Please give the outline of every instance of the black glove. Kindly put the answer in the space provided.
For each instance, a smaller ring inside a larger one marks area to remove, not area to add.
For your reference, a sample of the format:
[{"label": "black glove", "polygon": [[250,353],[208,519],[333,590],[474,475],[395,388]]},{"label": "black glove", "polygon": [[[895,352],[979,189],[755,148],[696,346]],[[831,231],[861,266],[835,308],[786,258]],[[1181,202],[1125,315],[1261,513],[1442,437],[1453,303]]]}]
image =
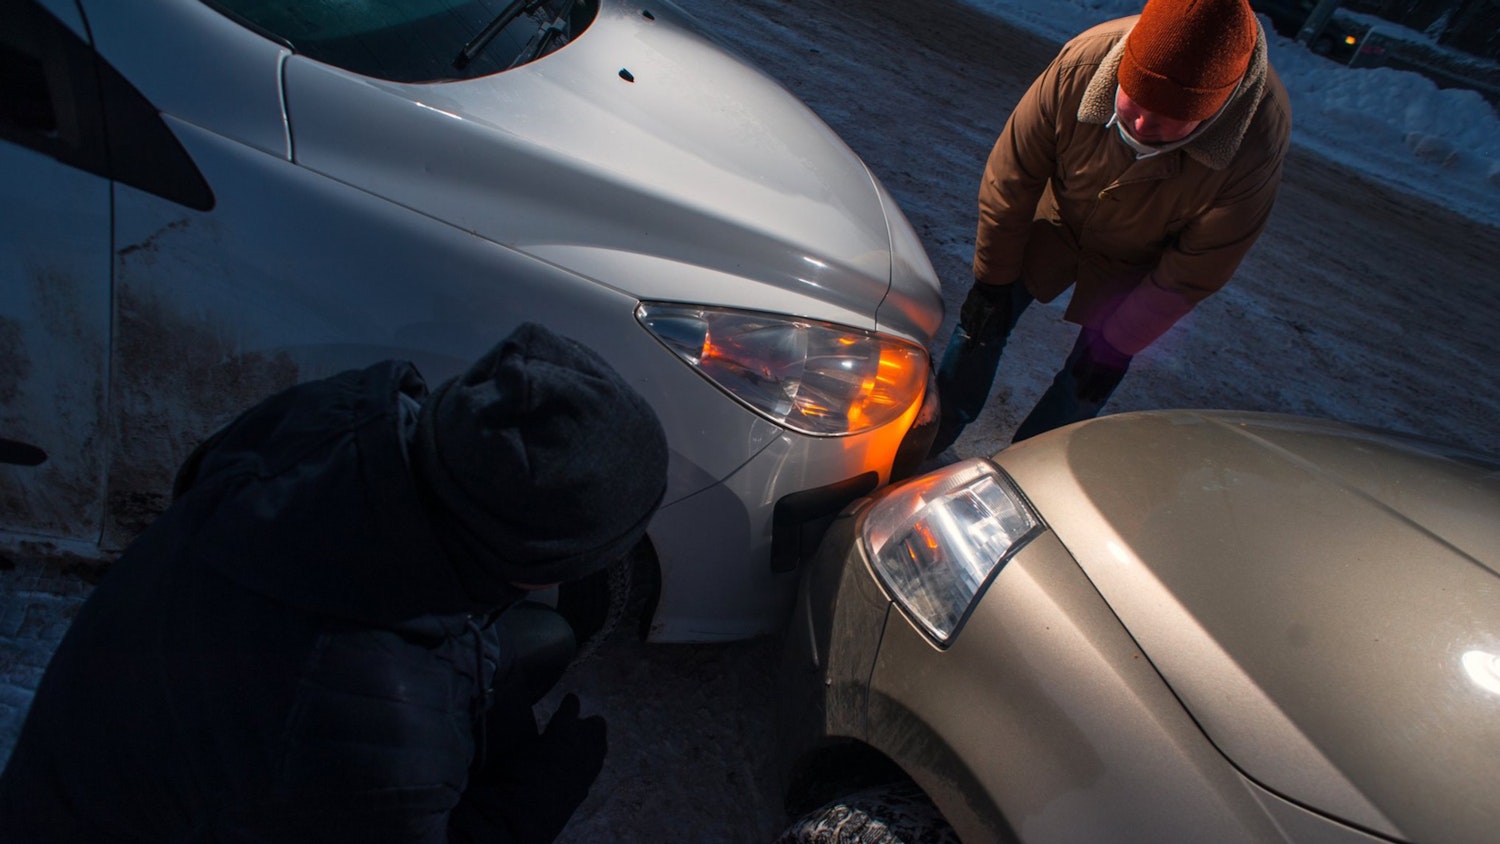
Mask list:
[{"label": "black glove", "polygon": [[[491,769],[470,783],[450,824],[450,833],[455,840],[515,841],[519,844],[544,844],[555,840],[584,799],[600,773],[607,750],[606,720],[601,716],[579,717],[580,703],[576,694],[567,694],[544,730],[532,740],[512,748],[505,759],[490,759]],[[492,830],[489,834],[481,834],[486,827]]]},{"label": "black glove", "polygon": [[1076,385],[1076,395],[1080,400],[1092,403],[1099,403],[1105,401],[1122,380],[1133,357],[1119,351],[1108,342],[1101,331],[1084,328],[1083,333],[1084,348],[1070,370]]},{"label": "black glove", "polygon": [[522,774],[529,777],[543,772],[550,781],[552,792],[573,796],[568,813],[583,801],[602,768],[607,752],[607,723],[600,715],[579,718],[580,701],[576,694],[568,693],[536,741],[518,753]]},{"label": "black glove", "polygon": [[961,307],[959,323],[972,342],[979,342],[994,333],[1004,334],[1012,319],[1012,293],[1009,285],[989,284],[976,280],[972,285]]}]

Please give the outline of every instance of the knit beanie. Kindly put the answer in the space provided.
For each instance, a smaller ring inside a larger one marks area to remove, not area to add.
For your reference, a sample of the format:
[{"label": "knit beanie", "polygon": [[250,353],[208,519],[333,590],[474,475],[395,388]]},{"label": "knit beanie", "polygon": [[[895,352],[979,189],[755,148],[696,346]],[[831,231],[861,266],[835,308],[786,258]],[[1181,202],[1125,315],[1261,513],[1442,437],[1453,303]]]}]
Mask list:
[{"label": "knit beanie", "polygon": [[577,579],[616,560],[641,538],[665,491],[668,453],[664,432],[651,406],[597,353],[540,325],[524,323],[463,374],[437,387],[422,405],[412,447],[412,462],[419,481],[426,487],[435,525],[471,595],[483,599],[499,593],[504,583],[545,584]]},{"label": "knit beanie", "polygon": [[1148,0],[1135,26],[1127,36],[1118,72],[1118,83],[1128,97],[1144,109],[1180,121],[1204,120],[1216,113],[1231,96],[1247,70],[1257,42],[1258,21],[1246,0]]}]

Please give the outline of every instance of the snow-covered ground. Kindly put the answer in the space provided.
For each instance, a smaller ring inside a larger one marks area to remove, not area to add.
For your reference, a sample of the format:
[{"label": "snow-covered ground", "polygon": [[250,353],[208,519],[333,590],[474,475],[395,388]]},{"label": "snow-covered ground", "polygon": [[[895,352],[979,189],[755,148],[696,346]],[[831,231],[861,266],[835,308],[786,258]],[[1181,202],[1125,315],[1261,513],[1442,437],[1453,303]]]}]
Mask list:
[{"label": "snow-covered ground", "polygon": [[[1296,150],[1270,227],[1232,284],[1162,339],[1132,370],[1110,410],[1192,405],[1307,413],[1437,435],[1492,449],[1500,448],[1500,377],[1494,337],[1500,314],[1500,128],[1494,110],[1474,92],[1443,91],[1415,73],[1342,68],[1272,35],[1272,61],[1293,96]],[[983,159],[1015,100],[1063,39],[1093,23],[1139,10],[1126,0],[860,0],[676,0],[687,11],[798,94],[859,152],[907,210],[938,270],[950,312],[939,350],[966,288],[974,222],[974,193]],[[781,823],[772,713],[778,645],[772,640],[721,646],[646,646],[624,629],[562,682],[610,722],[611,752],[598,785],[563,836],[565,842],[764,842]],[[44,664],[88,589],[89,563],[65,558],[43,564],[24,557],[0,561],[0,764],[7,757]],[[1054,303],[1029,310],[1008,350],[986,420],[971,426],[954,449],[963,457],[999,449],[1059,365],[1075,333]]]}]

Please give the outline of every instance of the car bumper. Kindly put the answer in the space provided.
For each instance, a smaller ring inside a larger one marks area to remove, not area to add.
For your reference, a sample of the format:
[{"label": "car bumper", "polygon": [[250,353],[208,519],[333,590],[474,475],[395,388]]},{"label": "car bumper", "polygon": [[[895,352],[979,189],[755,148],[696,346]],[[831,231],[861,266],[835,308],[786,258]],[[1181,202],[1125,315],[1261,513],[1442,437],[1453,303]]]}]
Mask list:
[{"label": "car bumper", "polygon": [[723,480],[666,504],[653,518],[650,533],[661,571],[662,589],[647,637],[654,642],[732,641],[782,631],[797,587],[800,570],[814,553],[830,524],[844,507],[909,469],[906,455],[930,442],[930,426],[917,421],[934,415],[935,392],[891,424],[866,434],[841,438],[810,437],[785,431]]}]

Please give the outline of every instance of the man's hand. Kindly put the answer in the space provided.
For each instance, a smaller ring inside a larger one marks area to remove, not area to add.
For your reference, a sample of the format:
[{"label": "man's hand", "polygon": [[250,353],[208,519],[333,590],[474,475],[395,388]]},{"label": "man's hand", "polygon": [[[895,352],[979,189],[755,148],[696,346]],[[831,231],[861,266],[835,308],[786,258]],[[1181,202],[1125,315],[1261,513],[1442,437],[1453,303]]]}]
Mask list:
[{"label": "man's hand", "polygon": [[972,342],[979,342],[995,334],[1004,334],[1012,320],[1013,300],[1010,285],[989,284],[976,280],[972,285],[961,307],[959,324]]},{"label": "man's hand", "polygon": [[530,749],[531,762],[550,775],[558,792],[574,797],[569,812],[583,801],[602,768],[607,752],[607,723],[601,715],[579,718],[580,702],[576,694],[566,695],[544,730]]},{"label": "man's hand", "polygon": [[[519,844],[543,844],[555,840],[584,799],[600,773],[607,750],[607,727],[603,716],[579,717],[580,703],[577,695],[567,694],[544,730],[532,740],[512,748],[507,758],[490,760],[494,772],[472,782],[449,829],[455,841],[513,841]],[[475,834],[486,826],[492,830],[486,834]]]}]

